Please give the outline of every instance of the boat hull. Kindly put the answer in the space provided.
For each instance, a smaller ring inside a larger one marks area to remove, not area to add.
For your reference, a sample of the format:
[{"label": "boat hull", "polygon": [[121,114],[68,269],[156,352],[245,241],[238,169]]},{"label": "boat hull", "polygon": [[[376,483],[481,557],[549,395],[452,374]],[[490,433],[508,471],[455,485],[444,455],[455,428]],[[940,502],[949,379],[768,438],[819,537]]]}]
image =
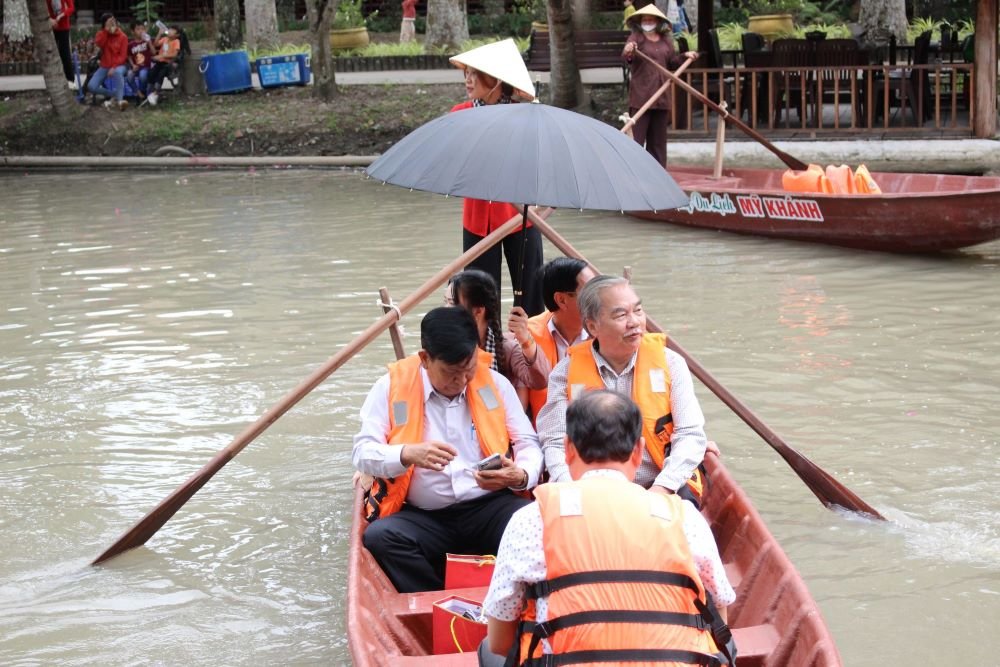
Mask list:
[{"label": "boat hull", "polygon": [[[705,459],[711,482],[705,494],[703,512],[713,529],[726,570],[737,593],[737,601],[727,609],[738,648],[737,667],[751,667],[756,665],[830,667],[840,666],[842,662],[817,606],[800,577],[740,487],[713,454]],[[431,655],[431,604],[451,594],[482,601],[487,589],[475,588],[407,594],[397,592],[361,541],[366,522],[361,513],[361,493],[359,489],[355,499],[349,561],[348,602],[348,640],[354,663],[359,667],[411,665],[472,667],[478,663],[475,654]]]},{"label": "boat hull", "polygon": [[667,211],[629,213],[639,218],[695,227],[794,240],[816,242],[862,249],[902,253],[915,253],[955,250],[1000,238],[1000,178],[951,175],[877,173],[873,175],[884,194],[847,196],[785,192],[781,186],[781,170],[757,169],[726,170],[720,179],[712,179],[710,169],[678,168],[669,172],[692,200],[688,207]]}]

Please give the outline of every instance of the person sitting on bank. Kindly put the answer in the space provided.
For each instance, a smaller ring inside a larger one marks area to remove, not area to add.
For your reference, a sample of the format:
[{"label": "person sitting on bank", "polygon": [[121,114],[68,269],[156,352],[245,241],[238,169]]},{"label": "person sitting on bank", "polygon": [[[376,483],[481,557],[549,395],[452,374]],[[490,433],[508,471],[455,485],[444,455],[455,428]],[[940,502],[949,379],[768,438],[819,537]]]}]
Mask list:
[{"label": "person sitting on bank", "polygon": [[665,335],[645,333],[646,318],[639,298],[625,278],[601,275],[592,279],[577,293],[577,300],[582,319],[591,339],[569,349],[567,357],[557,364],[549,378],[547,401],[539,413],[536,422],[548,472],[552,481],[569,481],[570,477],[565,458],[566,406],[588,389],[611,389],[632,397],[642,411],[645,451],[634,481],[644,487],[663,494],[681,493],[698,504],[704,479],[700,469],[707,447],[702,410],[695,395],[690,372],[683,358],[667,348]]},{"label": "person sitting on bank", "polygon": [[623,664],[640,658],[644,664],[732,664],[736,654],[725,620],[725,607],[736,599],[708,524],[691,503],[680,498],[652,493],[630,482],[644,459],[643,421],[637,406],[623,394],[597,389],[577,399],[567,408],[566,459],[572,481],[546,484],[535,489],[537,502],[514,513],[504,533],[483,610],[488,620],[488,636],[479,649],[480,666],[502,665],[505,655],[515,659],[509,664],[573,664],[572,654],[588,653],[588,662]]},{"label": "person sitting on bank", "polygon": [[[596,274],[585,261],[576,258],[560,257],[545,264],[540,271],[539,280],[546,311],[529,319],[527,325],[533,339],[553,369],[565,356],[569,348],[587,339],[588,335],[582,324],[576,298],[578,291]],[[547,399],[547,381],[544,387],[531,389],[527,394],[532,417],[536,418]]]},{"label": "person sitting on bank", "polygon": [[109,13],[101,16],[101,28],[95,36],[94,43],[100,50],[99,67],[90,80],[88,90],[94,95],[107,96],[109,91],[102,86],[106,78],[110,78],[112,83],[111,94],[115,95],[115,102],[109,99],[105,100],[104,107],[111,108],[113,104],[123,111],[128,108],[128,102],[124,100],[125,79],[128,57],[128,38],[121,30],[115,16]]},{"label": "person sitting on bank", "polygon": [[451,277],[446,290],[445,305],[458,305],[469,311],[473,316],[478,328],[480,348],[493,355],[492,369],[504,375],[514,386],[523,407],[527,407],[528,394],[529,390],[545,390],[552,365],[547,357],[538,353],[538,347],[528,329],[528,317],[523,308],[514,306],[511,310],[508,319],[509,332],[504,332],[500,323],[500,301],[499,288],[491,275],[478,269],[467,269]]},{"label": "person sitting on bank", "polygon": [[[478,349],[478,330],[470,312],[458,307],[438,307],[428,312],[421,321],[421,349],[417,354],[389,365],[389,373],[375,383],[361,409],[362,430],[354,437],[353,464],[361,473],[377,477],[366,497],[365,510],[369,522],[362,540],[400,593],[442,589],[446,553],[495,554],[509,516],[530,501],[513,493],[534,487],[541,473],[542,457],[535,434],[508,380],[489,368],[490,355]],[[497,470],[477,471],[476,463],[496,452],[503,466]]]}]

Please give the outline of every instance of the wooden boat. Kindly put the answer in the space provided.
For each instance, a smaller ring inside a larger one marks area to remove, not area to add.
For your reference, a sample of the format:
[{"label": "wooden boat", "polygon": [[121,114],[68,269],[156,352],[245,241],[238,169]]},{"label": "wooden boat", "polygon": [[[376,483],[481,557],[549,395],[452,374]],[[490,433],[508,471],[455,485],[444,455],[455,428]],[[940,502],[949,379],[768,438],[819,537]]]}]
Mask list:
[{"label": "wooden boat", "polygon": [[671,168],[669,172],[691,199],[690,205],[683,209],[655,212],[632,212],[635,217],[697,227],[796,240],[817,242],[862,249],[906,253],[954,250],[1000,238],[1000,178],[954,175],[887,173],[872,174],[884,194],[845,196],[784,191],[781,183],[782,169],[726,169],[719,179],[712,178],[710,168]]},{"label": "wooden boat", "polygon": [[[729,609],[729,620],[738,646],[738,667],[751,667],[756,665],[830,667],[842,662],[813,597],[745,494],[718,459],[712,454],[705,459],[711,481],[705,499],[704,513],[716,537],[726,570],[737,593],[737,600]],[[405,594],[398,593],[361,541],[365,523],[361,510],[361,491],[356,494],[350,544],[348,583],[348,641],[355,664],[359,667],[423,665],[438,667],[478,665],[475,653],[431,655],[432,635],[431,607],[434,602],[452,594],[481,601],[485,596],[486,588],[473,588]]]}]

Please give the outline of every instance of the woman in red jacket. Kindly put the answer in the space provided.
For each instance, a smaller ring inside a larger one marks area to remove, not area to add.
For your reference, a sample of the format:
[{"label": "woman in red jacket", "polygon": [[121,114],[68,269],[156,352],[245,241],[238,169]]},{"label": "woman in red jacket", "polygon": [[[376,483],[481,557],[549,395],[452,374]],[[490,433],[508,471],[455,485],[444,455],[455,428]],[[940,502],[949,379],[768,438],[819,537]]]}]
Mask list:
[{"label": "woman in red jacket", "polygon": [[71,89],[75,89],[75,69],[73,65],[70,44],[70,18],[74,12],[74,0],[46,0],[49,20],[63,67],[65,77]]},{"label": "woman in red jacket", "polygon": [[[95,44],[101,49],[100,60],[100,67],[91,79],[88,90],[95,95],[104,95],[106,91],[101,87],[104,81],[109,75],[112,80],[112,88],[118,108],[123,111],[127,108],[128,104],[123,98],[124,94],[124,83],[128,59],[128,38],[120,28],[113,14],[104,14],[101,18],[101,30],[95,35]],[[106,100],[105,106],[111,108],[112,100]]]},{"label": "woman in red jacket", "polygon": [[[452,112],[481,106],[516,102],[516,96],[529,101],[534,98],[534,89],[524,62],[512,40],[508,39],[479,47],[451,58],[451,63],[464,71],[467,91],[470,100],[454,106]],[[467,266],[487,272],[501,286],[501,259],[505,256],[514,291],[522,291],[520,305],[530,318],[544,311],[540,282],[537,275],[544,262],[541,236],[538,230],[529,222],[525,231],[526,238],[523,243],[523,270],[518,265],[522,247],[522,235],[519,228]],[[463,249],[467,250],[520,211],[509,203],[491,202],[466,198],[463,207]]]}]

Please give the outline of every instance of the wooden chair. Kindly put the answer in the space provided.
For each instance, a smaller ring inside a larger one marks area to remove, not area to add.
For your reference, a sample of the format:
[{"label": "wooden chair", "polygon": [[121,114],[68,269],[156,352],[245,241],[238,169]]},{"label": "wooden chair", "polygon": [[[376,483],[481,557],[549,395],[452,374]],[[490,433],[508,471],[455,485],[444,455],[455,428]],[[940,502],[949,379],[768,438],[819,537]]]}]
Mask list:
[{"label": "wooden chair", "polygon": [[801,69],[813,67],[815,63],[815,51],[811,43],[803,39],[778,39],[772,43],[772,66],[787,69],[787,72],[775,72],[773,76],[770,96],[772,109],[774,109],[774,120],[777,125],[781,115],[782,106],[789,110],[795,108],[801,121],[805,120],[805,113],[814,102],[815,92],[809,82],[810,76]]},{"label": "wooden chair", "polygon": [[[888,82],[881,78],[876,90],[881,91],[883,85],[887,85],[890,93],[889,102],[889,109],[896,108],[896,113],[902,113],[905,121],[905,112],[908,108],[913,116],[915,124],[919,126],[932,115],[929,102],[930,94],[930,84],[927,70],[907,68],[902,70],[895,70],[889,73]],[[927,30],[915,39],[913,53],[913,65],[927,65],[929,61],[931,32]],[[877,94],[876,117],[882,117],[884,103],[882,94]]]},{"label": "wooden chair", "polygon": [[762,35],[752,32],[746,32],[741,35],[742,54],[745,54],[766,50],[766,41]]},{"label": "wooden chair", "polygon": [[[766,52],[766,41],[762,35],[752,32],[746,32],[741,35],[741,40],[743,67],[748,68],[766,66],[770,66],[770,54]],[[757,122],[766,122],[768,115],[766,101],[768,97],[767,77],[758,74],[756,81],[756,90],[758,102],[757,115]],[[752,105],[752,87],[755,78],[749,74],[744,73],[740,78],[741,102],[742,109],[746,112],[747,119],[750,120],[753,112]]]},{"label": "wooden chair", "polygon": [[861,126],[866,101],[863,80],[859,78],[859,67],[868,64],[867,55],[861,48],[856,39],[827,39],[815,42],[815,58],[821,95],[818,104],[821,124],[823,104],[829,101],[835,103],[845,102],[849,104],[854,103],[853,113],[857,125]]}]

